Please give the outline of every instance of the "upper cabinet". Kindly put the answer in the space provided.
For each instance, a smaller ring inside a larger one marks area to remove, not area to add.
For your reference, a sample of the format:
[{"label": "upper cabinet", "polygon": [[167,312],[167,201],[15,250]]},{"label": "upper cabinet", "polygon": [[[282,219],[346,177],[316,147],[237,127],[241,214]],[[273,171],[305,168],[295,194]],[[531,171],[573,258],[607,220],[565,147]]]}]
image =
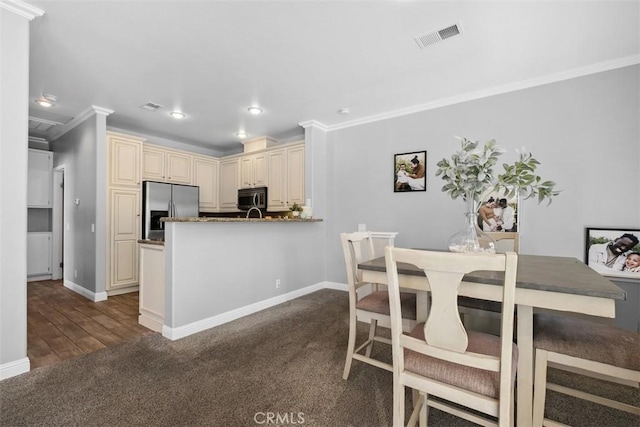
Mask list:
[{"label": "upper cabinet", "polygon": [[186,184],[191,184],[191,156],[185,153],[156,146],[145,144],[143,149],[142,160],[142,176],[144,180],[148,180]]},{"label": "upper cabinet", "polygon": [[224,160],[220,161],[220,181],[219,208],[225,210],[237,210],[237,191],[239,187],[239,160],[237,157],[232,159]]},{"label": "upper cabinet", "polygon": [[53,157],[53,152],[30,149],[28,151],[28,180],[27,203],[28,207],[35,208],[52,208],[52,183],[53,175],[52,171]]},{"label": "upper cabinet", "polygon": [[267,154],[263,152],[263,153],[240,157],[240,180],[241,188],[245,188],[266,187],[268,184],[268,159]]},{"label": "upper cabinet", "polygon": [[201,212],[213,212],[217,210],[218,206],[218,172],[219,160],[210,157],[200,156],[193,156],[193,161],[192,165],[193,173],[192,183],[199,187],[199,204]]},{"label": "upper cabinet", "polygon": [[139,188],[141,183],[141,166],[142,143],[144,139],[108,132],[107,136],[109,151],[109,182],[111,186]]},{"label": "upper cabinet", "polygon": [[275,211],[280,211],[287,210],[295,203],[303,206],[305,202],[305,154],[304,145],[290,146],[292,147],[273,150],[269,152],[269,170],[268,179],[269,183],[268,192],[268,210]]}]

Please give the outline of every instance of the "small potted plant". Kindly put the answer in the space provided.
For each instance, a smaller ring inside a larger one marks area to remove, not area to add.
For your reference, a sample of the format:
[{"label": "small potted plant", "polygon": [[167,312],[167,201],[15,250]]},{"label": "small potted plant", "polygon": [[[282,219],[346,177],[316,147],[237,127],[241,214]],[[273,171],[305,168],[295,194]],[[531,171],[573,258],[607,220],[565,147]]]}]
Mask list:
[{"label": "small potted plant", "polygon": [[302,208],[301,206],[294,202],[291,208],[290,208],[292,215],[293,218],[298,218],[303,209]]}]

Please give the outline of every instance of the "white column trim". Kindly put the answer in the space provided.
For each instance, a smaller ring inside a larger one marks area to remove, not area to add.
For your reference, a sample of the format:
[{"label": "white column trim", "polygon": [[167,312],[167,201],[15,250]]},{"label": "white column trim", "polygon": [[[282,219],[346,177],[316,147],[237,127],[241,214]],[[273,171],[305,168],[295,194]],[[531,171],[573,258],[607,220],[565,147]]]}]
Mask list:
[{"label": "white column trim", "polygon": [[85,110],[68,122],[62,126],[57,130],[53,131],[50,137],[50,141],[53,141],[59,138],[83,122],[90,117],[99,114],[107,116],[113,113],[115,111],[109,109],[93,105]]}]

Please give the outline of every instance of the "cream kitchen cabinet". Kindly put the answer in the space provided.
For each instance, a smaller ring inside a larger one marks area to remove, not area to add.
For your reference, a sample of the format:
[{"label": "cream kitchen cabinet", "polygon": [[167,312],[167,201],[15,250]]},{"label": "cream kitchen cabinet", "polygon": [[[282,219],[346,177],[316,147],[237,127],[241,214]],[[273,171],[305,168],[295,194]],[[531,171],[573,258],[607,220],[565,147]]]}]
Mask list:
[{"label": "cream kitchen cabinet", "polygon": [[297,145],[291,147],[269,151],[268,202],[268,210],[275,211],[281,211],[288,210],[295,203],[303,206],[305,202],[305,170],[304,145]]},{"label": "cream kitchen cabinet", "polygon": [[193,156],[193,161],[192,166],[193,172],[192,183],[199,187],[199,209],[203,212],[212,212],[217,210],[218,206],[218,175],[219,161],[215,158],[200,156]]},{"label": "cream kitchen cabinet", "polygon": [[53,152],[30,149],[28,151],[28,179],[27,206],[31,208],[52,208],[52,183],[53,175],[52,171],[53,157]]},{"label": "cream kitchen cabinet", "polygon": [[156,332],[162,332],[164,313],[165,272],[164,265],[164,246],[155,244],[145,244],[140,244],[140,282],[139,305],[139,316],[138,320],[140,324]]},{"label": "cream kitchen cabinet", "polygon": [[268,160],[267,153],[256,154],[244,156],[240,158],[240,182],[241,188],[245,188],[266,187],[268,184]]},{"label": "cream kitchen cabinet", "polygon": [[186,153],[174,150],[171,150],[156,146],[145,144],[143,148],[142,159],[142,176],[144,180],[148,180],[177,183],[186,184],[191,184],[191,156]]},{"label": "cream kitchen cabinet", "polygon": [[110,253],[111,259],[110,281],[107,290],[115,290],[138,285],[138,251],[137,242],[140,237],[141,220],[140,209],[141,194],[139,190],[113,189],[110,192],[110,205],[111,209],[110,226],[111,249]]},{"label": "cream kitchen cabinet", "polygon": [[237,195],[239,187],[239,158],[234,158],[220,161],[220,182],[219,205],[221,210],[237,210]]},{"label": "cream kitchen cabinet", "polygon": [[106,290],[109,296],[138,290],[138,251],[137,242],[140,237],[141,221],[141,180],[142,150],[144,139],[126,135],[107,132],[109,175],[108,179],[109,187],[107,193],[107,253]]},{"label": "cream kitchen cabinet", "polygon": [[287,202],[290,208],[295,203],[301,206],[305,204],[305,149],[303,145],[292,147],[287,149]]},{"label": "cream kitchen cabinet", "polygon": [[141,166],[142,143],[145,139],[109,132],[107,134],[107,141],[109,148],[109,156],[108,165],[110,186],[139,188],[141,183]]}]

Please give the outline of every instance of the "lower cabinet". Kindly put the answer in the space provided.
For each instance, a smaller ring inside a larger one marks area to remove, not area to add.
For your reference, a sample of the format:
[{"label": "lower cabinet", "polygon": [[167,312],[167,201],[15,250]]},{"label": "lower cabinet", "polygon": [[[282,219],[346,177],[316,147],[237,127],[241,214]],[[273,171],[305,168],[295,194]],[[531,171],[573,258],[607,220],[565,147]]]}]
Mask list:
[{"label": "lower cabinet", "polygon": [[29,232],[27,235],[27,272],[28,280],[42,280],[48,278],[42,276],[51,276],[52,270],[52,232]]},{"label": "lower cabinet", "polygon": [[109,279],[107,283],[107,292],[112,295],[133,290],[138,286],[138,240],[140,236],[141,221],[140,212],[140,191],[123,189],[111,189],[110,194],[110,219],[109,238],[111,243],[110,248],[110,260]]},{"label": "lower cabinet", "polygon": [[140,243],[139,248],[140,265],[139,308],[139,323],[144,326],[156,332],[162,332],[164,312],[164,298],[165,284],[164,261],[164,246],[162,245]]}]

